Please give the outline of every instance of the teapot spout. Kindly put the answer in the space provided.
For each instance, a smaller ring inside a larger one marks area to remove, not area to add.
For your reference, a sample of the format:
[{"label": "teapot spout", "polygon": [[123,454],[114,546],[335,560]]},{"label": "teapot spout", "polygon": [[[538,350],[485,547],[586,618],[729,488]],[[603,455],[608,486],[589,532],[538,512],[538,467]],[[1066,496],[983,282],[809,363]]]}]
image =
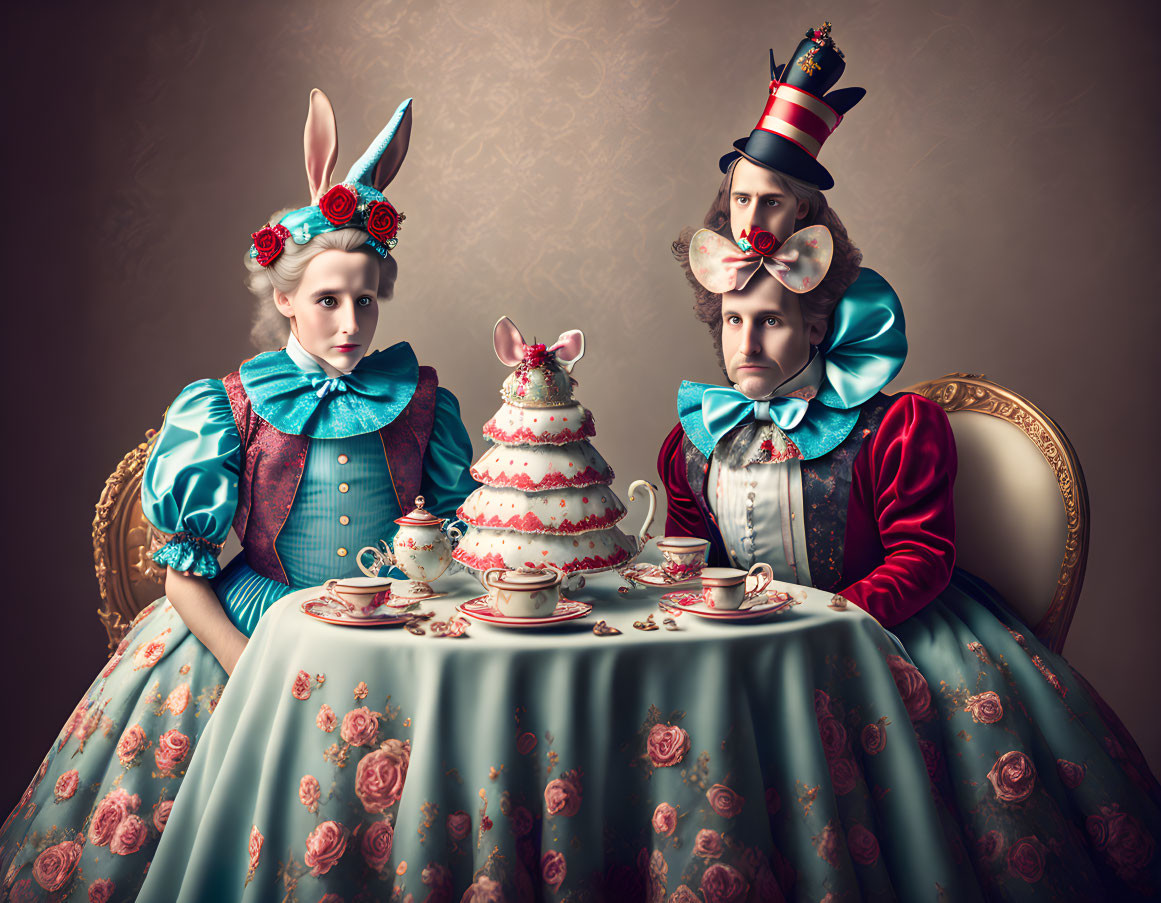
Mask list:
[{"label": "teapot spout", "polygon": [[649,504],[644,523],[637,535],[637,554],[642,551],[652,535],[649,531],[652,526],[655,517],[657,505],[657,487],[645,480],[637,480],[630,484],[628,492],[628,499],[632,502],[635,498],[635,492],[639,489],[646,491],[649,497]]}]

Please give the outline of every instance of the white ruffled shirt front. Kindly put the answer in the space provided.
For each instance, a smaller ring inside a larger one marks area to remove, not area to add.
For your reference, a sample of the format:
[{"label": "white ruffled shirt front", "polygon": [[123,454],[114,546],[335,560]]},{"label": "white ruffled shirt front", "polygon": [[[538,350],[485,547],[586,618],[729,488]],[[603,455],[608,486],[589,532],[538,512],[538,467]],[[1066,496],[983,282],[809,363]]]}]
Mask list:
[{"label": "white ruffled shirt front", "polygon": [[[721,463],[716,455],[711,456],[707,497],[732,563],[739,568],[748,569],[754,564],[764,562],[770,565],[778,581],[807,585],[811,583],[803,518],[801,462],[797,459],[782,462],[748,463],[736,466]],[[823,376],[822,356],[817,354],[804,370],[778,388],[775,396],[787,396],[809,388],[817,391]],[[740,460],[751,462],[760,457],[763,440],[770,440],[778,428],[769,422],[758,430]]]}]

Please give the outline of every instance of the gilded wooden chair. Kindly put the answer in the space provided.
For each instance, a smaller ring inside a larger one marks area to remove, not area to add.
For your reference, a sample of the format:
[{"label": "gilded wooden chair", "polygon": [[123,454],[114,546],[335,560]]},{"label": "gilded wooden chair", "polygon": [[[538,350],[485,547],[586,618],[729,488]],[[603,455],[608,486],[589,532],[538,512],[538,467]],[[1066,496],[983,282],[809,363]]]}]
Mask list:
[{"label": "gilded wooden chair", "polygon": [[1071,444],[1056,422],[1022,396],[979,375],[955,373],[908,388],[938,403],[948,415],[956,440],[959,465],[955,488],[957,565],[989,582],[1004,598],[1013,610],[1052,651],[1060,652],[1078,601],[1087,561],[1089,533],[1088,497],[1081,467]]},{"label": "gilded wooden chair", "polygon": [[92,532],[95,568],[102,603],[98,615],[108,634],[110,651],[116,646],[139,611],[164,593],[165,568],[155,564],[149,556],[150,551],[159,545],[159,538],[142,513],[140,490],[145,463],[157,432],[149,429],[144,441],[127,453],[107,480],[97,505]]}]

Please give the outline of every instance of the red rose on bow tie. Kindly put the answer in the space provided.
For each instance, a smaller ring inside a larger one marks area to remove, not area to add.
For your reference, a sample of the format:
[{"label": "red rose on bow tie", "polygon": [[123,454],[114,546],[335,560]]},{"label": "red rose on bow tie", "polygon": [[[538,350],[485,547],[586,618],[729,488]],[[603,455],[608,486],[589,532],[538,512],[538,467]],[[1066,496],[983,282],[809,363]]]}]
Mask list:
[{"label": "red rose on bow tie", "polygon": [[393,205],[386,201],[379,201],[371,204],[368,210],[366,227],[367,231],[372,237],[381,242],[386,242],[395,237],[398,229],[399,217]]},{"label": "red rose on bow tie", "polygon": [[754,229],[748,239],[753,250],[762,257],[768,257],[772,255],[780,244],[779,240],[771,233],[761,229]]},{"label": "red rose on bow tie", "polygon": [[252,240],[257,253],[256,258],[257,263],[264,267],[269,266],[283,251],[286,239],[290,238],[290,232],[286,227],[280,224],[273,226],[268,224],[257,232],[252,234]]},{"label": "red rose on bow tie", "polygon": [[357,197],[351,189],[341,184],[333,187],[320,199],[318,206],[323,214],[334,226],[341,226],[347,224],[353,216],[357,206]]}]

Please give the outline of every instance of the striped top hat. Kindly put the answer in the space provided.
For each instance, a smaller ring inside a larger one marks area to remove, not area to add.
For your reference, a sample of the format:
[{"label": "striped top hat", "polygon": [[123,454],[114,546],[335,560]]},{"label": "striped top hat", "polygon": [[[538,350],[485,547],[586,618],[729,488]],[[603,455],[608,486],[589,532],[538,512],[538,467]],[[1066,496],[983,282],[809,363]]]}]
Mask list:
[{"label": "striped top hat", "polygon": [[837,127],[845,114],[865,96],[865,88],[851,87],[828,92],[838,80],[845,68],[844,56],[830,36],[831,23],[825,22],[819,27],[808,30],[790,62],[778,67],[770,50],[771,81],[769,97],[760,119],[748,138],[734,142],[735,150],[723,156],[719,165],[724,173],[735,159],[744,157],[759,165],[792,176],[824,190],[833,187],[834,181],[828,171],[816,161],[824,142]]}]

